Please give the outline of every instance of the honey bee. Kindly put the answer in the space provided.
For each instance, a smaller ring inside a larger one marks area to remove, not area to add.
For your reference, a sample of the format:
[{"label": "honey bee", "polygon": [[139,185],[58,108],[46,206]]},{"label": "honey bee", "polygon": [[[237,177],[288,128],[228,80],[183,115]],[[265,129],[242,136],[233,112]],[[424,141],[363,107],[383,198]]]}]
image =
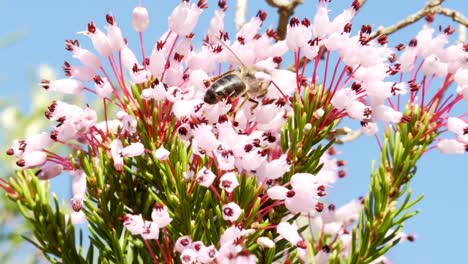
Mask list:
[{"label": "honey bee", "polygon": [[246,67],[235,53],[222,41],[218,39],[220,43],[230,51],[239,63],[240,69],[231,70],[213,79],[211,84],[204,96],[204,102],[211,105],[216,103],[225,98],[230,98],[232,99],[247,95],[249,100],[257,104],[259,104],[252,98],[257,97],[262,97],[266,95],[270,83],[256,78],[255,74],[257,71],[252,67]]}]

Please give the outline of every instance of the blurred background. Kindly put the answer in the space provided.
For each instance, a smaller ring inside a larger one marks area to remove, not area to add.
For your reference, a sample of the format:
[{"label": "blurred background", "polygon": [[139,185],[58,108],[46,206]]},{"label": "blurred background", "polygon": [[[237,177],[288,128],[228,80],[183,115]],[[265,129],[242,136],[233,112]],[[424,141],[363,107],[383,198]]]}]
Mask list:
[{"label": "blurred background", "polygon": [[[76,1],[4,1],[0,1],[0,109],[0,141],[1,145],[0,176],[7,177],[12,170],[12,160],[6,157],[5,152],[13,139],[36,133],[50,126],[42,114],[51,100],[59,98],[57,94],[48,93],[37,85],[42,77],[51,79],[64,77],[61,67],[64,61],[76,62],[64,48],[64,40],[78,38],[83,47],[93,49],[89,40],[75,33],[86,29],[87,22],[94,21],[102,30],[105,23],[105,14],[112,13],[128,40],[131,47],[139,57],[138,36],[131,27],[131,12],[138,2],[127,0],[101,1],[86,0]],[[426,154],[418,165],[417,175],[413,180],[413,194],[425,194],[425,198],[416,207],[422,212],[406,223],[405,232],[415,234],[417,240],[413,243],[403,243],[392,250],[387,255],[393,263],[458,263],[464,258],[465,240],[468,235],[466,224],[468,213],[466,206],[468,199],[468,187],[467,156],[454,156],[442,155],[435,150]],[[354,198],[365,195],[368,189],[369,175],[372,161],[378,159],[379,150],[375,138],[361,137],[360,139],[337,148],[340,153],[338,157],[347,161],[347,177],[338,181],[331,192],[329,202],[339,206]],[[388,26],[419,10],[427,2],[423,0],[406,1],[402,0],[390,1],[368,0],[354,20],[354,32],[363,24],[371,24],[375,30],[380,25]],[[144,34],[146,53],[150,52],[156,39],[167,30],[167,17],[179,1],[143,1],[150,14],[150,27]],[[15,244],[20,240],[18,235],[28,231],[21,223],[21,219],[8,210],[8,203],[2,198],[0,208],[0,254],[11,253],[11,244],[5,244],[12,237]],[[260,8],[268,12],[268,17],[263,28],[276,27],[278,17],[276,11],[261,0],[248,0],[246,20],[250,20]],[[389,37],[391,47],[401,42],[405,44],[417,34],[424,22],[418,22]],[[195,30],[197,43],[201,44],[201,38],[206,31],[217,4],[216,0],[207,0],[210,8],[203,13]],[[67,174],[51,180],[52,188],[62,199],[69,200],[70,179]],[[298,6],[294,15],[300,18],[307,17],[312,20],[315,13],[316,0],[305,0],[304,4]],[[228,0],[229,10],[225,19],[225,27],[232,37],[235,31],[234,16],[236,1]],[[352,0],[335,0],[328,5],[332,18],[351,4]],[[446,0],[443,5],[456,10],[468,16],[468,3],[462,0]],[[458,26],[448,18],[437,17],[435,25],[453,25],[458,31]],[[468,112],[468,102],[462,102],[455,112]],[[2,258],[2,263],[17,263],[17,254],[12,252],[13,259]],[[85,103],[93,104],[94,98],[80,98]],[[32,254],[34,250],[26,245]],[[30,255],[29,260],[36,258]]]}]

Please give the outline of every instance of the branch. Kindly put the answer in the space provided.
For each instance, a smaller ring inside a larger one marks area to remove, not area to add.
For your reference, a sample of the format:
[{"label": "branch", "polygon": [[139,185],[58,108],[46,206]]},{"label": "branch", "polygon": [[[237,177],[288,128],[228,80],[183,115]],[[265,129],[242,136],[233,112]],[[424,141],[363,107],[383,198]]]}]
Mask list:
[{"label": "branch", "polygon": [[379,28],[374,32],[370,35],[370,38],[375,38],[381,35],[389,35],[399,30],[420,20],[425,17],[429,14],[440,14],[452,18],[452,20],[468,28],[468,19],[461,13],[455,10],[445,8],[441,6],[442,0],[431,0],[419,11],[409,16],[397,23],[393,25],[386,28],[382,27]]},{"label": "branch", "polygon": [[237,8],[235,14],[235,22],[237,30],[238,30],[244,25],[245,21],[246,12],[247,0],[237,0]]},{"label": "branch", "polygon": [[452,20],[466,27],[468,27],[468,18],[467,18],[461,13],[455,10],[446,8],[440,6],[436,6],[431,10],[435,13],[439,14],[452,18]]},{"label": "branch", "polygon": [[267,3],[271,6],[278,9],[279,19],[278,21],[277,32],[278,39],[281,40],[285,39],[287,27],[290,18],[294,13],[295,8],[300,4],[301,4],[305,1],[303,0],[294,0],[290,3],[287,3],[287,1],[277,0],[266,0]]}]

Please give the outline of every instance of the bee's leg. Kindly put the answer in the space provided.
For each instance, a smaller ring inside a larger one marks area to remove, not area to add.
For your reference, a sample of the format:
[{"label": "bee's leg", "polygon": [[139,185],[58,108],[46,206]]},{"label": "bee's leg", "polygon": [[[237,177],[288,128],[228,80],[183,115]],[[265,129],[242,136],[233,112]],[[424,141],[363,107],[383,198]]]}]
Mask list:
[{"label": "bee's leg", "polygon": [[251,98],[248,98],[248,102],[249,101],[255,104],[250,108],[250,110],[252,113],[254,109],[259,105],[259,101],[256,100]]},{"label": "bee's leg", "polygon": [[236,106],[236,108],[234,112],[237,113],[237,112],[241,107],[242,109],[242,107],[249,99],[250,98],[246,96],[242,101],[241,103]]}]

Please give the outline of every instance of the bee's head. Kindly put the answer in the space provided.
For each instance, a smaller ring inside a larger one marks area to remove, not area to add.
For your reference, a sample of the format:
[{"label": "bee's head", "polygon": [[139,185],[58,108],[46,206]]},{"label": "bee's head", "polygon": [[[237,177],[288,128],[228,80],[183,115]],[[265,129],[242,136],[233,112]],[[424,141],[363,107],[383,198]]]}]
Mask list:
[{"label": "bee's head", "polygon": [[208,89],[205,94],[204,98],[204,102],[211,105],[214,104],[218,103],[219,101],[217,93],[212,89]]}]

